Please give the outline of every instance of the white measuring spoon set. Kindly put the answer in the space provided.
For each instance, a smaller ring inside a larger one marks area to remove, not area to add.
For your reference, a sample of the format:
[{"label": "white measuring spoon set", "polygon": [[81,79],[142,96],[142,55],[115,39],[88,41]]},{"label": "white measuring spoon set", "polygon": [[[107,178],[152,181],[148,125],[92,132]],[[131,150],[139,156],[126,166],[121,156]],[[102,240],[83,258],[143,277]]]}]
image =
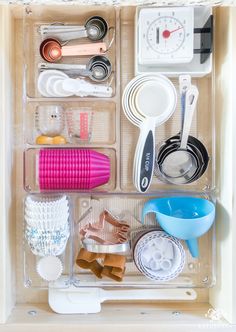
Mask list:
[{"label": "white measuring spoon set", "polygon": [[150,186],[153,174],[154,165],[155,135],[155,128],[168,120],[175,110],[177,101],[177,95],[176,90],[172,82],[166,77],[162,75],[151,75],[147,74],[138,76],[131,80],[126,87],[123,94],[122,103],[125,114],[132,123],[140,128],[140,133],[134,157],[133,172],[133,181],[136,188],[141,192],[146,192]]},{"label": "white measuring spoon set", "polygon": [[82,79],[76,78],[71,78],[63,72],[58,70],[48,70],[40,73],[38,79],[38,90],[42,96],[47,97],[69,97],[75,95],[80,97],[84,97],[91,96],[104,98],[112,96],[112,89],[110,86],[98,84],[93,84],[86,81]]}]

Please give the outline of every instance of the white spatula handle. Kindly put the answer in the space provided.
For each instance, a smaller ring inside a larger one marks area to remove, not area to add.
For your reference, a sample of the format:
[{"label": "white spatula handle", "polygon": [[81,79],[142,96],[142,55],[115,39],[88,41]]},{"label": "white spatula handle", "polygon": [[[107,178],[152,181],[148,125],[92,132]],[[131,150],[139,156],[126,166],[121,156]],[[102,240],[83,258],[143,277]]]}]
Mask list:
[{"label": "white spatula handle", "polygon": [[101,296],[100,300],[101,302],[117,300],[134,300],[132,301],[139,300],[196,300],[197,296],[196,292],[192,289],[138,289],[136,290],[115,290],[109,291],[101,290]]}]

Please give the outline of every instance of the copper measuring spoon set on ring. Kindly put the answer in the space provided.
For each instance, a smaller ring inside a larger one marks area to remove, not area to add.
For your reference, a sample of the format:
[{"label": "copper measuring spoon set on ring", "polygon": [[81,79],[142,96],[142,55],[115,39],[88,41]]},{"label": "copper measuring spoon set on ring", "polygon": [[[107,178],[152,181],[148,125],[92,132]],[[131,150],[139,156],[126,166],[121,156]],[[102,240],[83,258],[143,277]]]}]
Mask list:
[{"label": "copper measuring spoon set on ring", "polygon": [[106,45],[106,43],[102,42],[97,43],[83,44],[73,45],[69,46],[69,45],[64,46],[57,40],[52,38],[48,38],[43,41],[40,46],[40,54],[43,59],[48,62],[55,62],[59,61],[62,57],[67,56],[74,56],[95,55],[104,54],[106,53],[108,49]]},{"label": "copper measuring spoon set on ring", "polygon": [[[105,54],[110,47],[114,39],[114,35],[108,47],[105,42],[101,41],[106,35],[109,30],[114,28],[108,28],[108,24],[103,18],[98,16],[94,16],[88,20],[84,27],[78,26],[51,25],[45,27],[41,27],[41,34],[44,36],[48,36],[50,33],[50,37],[44,39],[40,45],[40,54],[43,59],[48,62],[55,62],[59,61],[62,57],[67,56],[75,56],[96,55]],[[98,41],[100,42],[82,44],[72,45],[67,45],[68,41],[71,40],[81,38],[86,38],[86,37],[93,41]],[[63,43],[60,41],[64,41]]]}]

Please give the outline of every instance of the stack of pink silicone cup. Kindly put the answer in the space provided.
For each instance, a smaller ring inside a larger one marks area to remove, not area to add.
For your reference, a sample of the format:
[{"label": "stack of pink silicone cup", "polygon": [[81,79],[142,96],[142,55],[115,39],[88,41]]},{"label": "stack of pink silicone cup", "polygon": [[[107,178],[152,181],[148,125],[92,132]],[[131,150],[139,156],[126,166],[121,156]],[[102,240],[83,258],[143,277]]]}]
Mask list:
[{"label": "stack of pink silicone cup", "polygon": [[91,189],[105,184],[109,181],[110,175],[110,161],[108,156],[89,149],[41,149],[39,153],[39,186],[41,191],[50,190],[80,190]]}]

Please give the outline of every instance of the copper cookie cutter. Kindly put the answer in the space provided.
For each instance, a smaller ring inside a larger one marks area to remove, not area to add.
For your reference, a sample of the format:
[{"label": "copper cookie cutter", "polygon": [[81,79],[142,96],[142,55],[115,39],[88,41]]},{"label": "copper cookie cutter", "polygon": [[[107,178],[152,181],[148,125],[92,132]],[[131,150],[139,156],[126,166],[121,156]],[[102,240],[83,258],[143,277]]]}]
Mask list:
[{"label": "copper cookie cutter", "polygon": [[[94,275],[100,279],[104,276],[106,276],[116,281],[122,281],[125,271],[125,266],[126,260],[125,256],[118,255],[114,254],[102,254],[92,253],[83,248],[81,248],[76,260],[76,264],[80,267],[84,269],[89,269]],[[102,261],[102,263],[98,262]]]},{"label": "copper cookie cutter", "polygon": [[[80,230],[80,234],[82,242],[86,239],[91,239],[101,244],[110,245],[121,244],[125,243],[129,241],[129,237],[130,227],[126,222],[117,220],[113,215],[106,210],[100,214],[98,223],[90,223],[88,224]],[[106,223],[113,225],[112,230],[106,230]]]}]

